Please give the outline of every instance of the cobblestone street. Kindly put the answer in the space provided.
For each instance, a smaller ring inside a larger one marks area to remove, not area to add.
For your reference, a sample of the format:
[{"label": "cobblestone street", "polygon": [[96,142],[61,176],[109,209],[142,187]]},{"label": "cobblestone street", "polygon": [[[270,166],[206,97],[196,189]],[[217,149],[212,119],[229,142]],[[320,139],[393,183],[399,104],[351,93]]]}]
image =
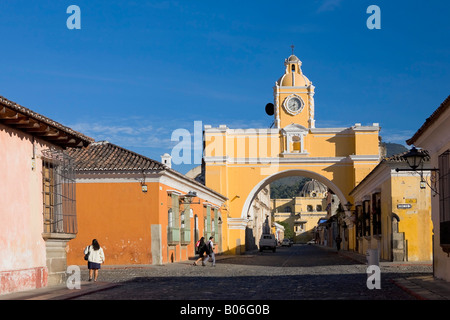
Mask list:
[{"label": "cobblestone street", "polygon": [[[381,289],[367,289],[366,265],[330,250],[311,245],[295,245],[291,247],[279,247],[275,253],[268,251],[239,256],[220,256],[214,268],[209,262],[207,266],[193,266],[191,261],[168,264],[160,266],[151,266],[118,268],[105,266],[100,272],[99,282],[116,282],[119,286],[75,298],[81,300],[147,300],[265,300],[335,299],[358,300],[411,300],[416,299],[393,283],[392,279],[414,276],[431,275],[432,270],[430,265],[401,265],[389,263],[381,263]],[[82,270],[83,281],[87,279],[87,270]]]}]

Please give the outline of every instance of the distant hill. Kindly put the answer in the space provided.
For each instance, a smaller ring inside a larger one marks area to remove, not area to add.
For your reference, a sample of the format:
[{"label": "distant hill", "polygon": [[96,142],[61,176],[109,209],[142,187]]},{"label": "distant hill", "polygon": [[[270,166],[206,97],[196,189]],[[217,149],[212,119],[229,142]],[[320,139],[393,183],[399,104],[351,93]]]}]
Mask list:
[{"label": "distant hill", "polygon": [[300,176],[291,176],[293,177],[288,177],[280,179],[275,181],[270,184],[270,195],[271,199],[281,199],[292,198],[298,195],[306,182],[312,179]]},{"label": "distant hill", "polygon": [[396,154],[402,153],[409,150],[403,145],[395,143],[383,142],[382,141],[382,145],[386,148],[386,157],[388,157],[392,156]]},{"label": "distant hill", "polygon": [[[282,178],[271,183],[271,187],[274,186],[284,185],[288,186],[292,186],[298,184],[298,182],[305,179],[305,177],[299,176],[292,176],[288,177]],[[310,179],[309,179],[307,180],[312,180]]]}]

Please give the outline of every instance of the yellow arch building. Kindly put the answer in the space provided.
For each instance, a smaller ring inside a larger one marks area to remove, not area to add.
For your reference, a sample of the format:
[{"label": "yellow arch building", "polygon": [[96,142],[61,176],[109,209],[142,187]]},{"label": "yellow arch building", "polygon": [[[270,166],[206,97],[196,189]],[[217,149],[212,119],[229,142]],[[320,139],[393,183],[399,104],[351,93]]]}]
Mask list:
[{"label": "yellow arch building", "polygon": [[[294,54],[284,61],[285,70],[273,88],[274,101],[273,106],[274,124],[272,128],[240,129],[232,129],[224,125],[213,127],[204,125],[204,165],[205,185],[228,197],[225,206],[227,213],[223,220],[227,227],[223,242],[228,252],[235,254],[244,252],[246,227],[253,217],[249,213],[250,207],[258,192],[277,179],[289,176],[303,176],[321,181],[338,196],[341,203],[353,202],[348,193],[380,162],[379,141],[379,127],[377,123],[367,126],[356,124],[350,127],[338,128],[324,128],[316,127],[314,113],[314,85],[302,72],[302,63]],[[346,223],[350,230],[353,226],[350,212],[346,214]],[[355,238],[350,231],[349,250],[355,246]]]}]

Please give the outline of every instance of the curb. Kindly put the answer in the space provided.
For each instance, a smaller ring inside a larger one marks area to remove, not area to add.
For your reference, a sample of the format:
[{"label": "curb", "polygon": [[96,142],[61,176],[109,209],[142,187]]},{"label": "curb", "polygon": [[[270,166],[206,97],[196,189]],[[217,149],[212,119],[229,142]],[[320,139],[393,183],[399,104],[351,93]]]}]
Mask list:
[{"label": "curb", "polygon": [[416,291],[421,288],[417,286],[414,290],[409,287],[411,286],[410,282],[405,279],[397,279],[393,280],[390,280],[391,282],[407,293],[419,300],[430,300],[417,293]]},{"label": "curb", "polygon": [[0,300],[68,300],[76,298],[85,295],[110,289],[120,285],[119,283],[104,283],[98,282],[96,283],[82,282],[80,289],[70,289],[65,286],[53,286],[27,291],[22,291],[9,294],[5,296],[1,296]]},{"label": "curb", "polygon": [[[108,283],[100,286],[96,285],[91,290],[90,288],[86,289],[72,289],[73,292],[68,293],[61,295],[57,295],[52,298],[47,297],[43,297],[44,300],[68,300],[72,299],[89,294],[103,291],[119,286],[119,283]],[[41,297],[38,298],[41,299]]]}]

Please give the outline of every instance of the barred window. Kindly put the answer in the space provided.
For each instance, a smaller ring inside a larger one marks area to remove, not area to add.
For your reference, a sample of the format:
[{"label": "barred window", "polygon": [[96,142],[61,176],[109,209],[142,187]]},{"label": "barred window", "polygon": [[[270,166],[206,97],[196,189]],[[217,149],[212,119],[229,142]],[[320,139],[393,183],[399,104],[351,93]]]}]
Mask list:
[{"label": "barred window", "polygon": [[374,235],[378,235],[382,233],[381,228],[381,193],[377,193],[372,195],[372,223],[373,233]]},{"label": "barred window", "polygon": [[371,234],[370,225],[371,221],[370,216],[370,201],[368,200],[364,201],[363,202],[363,232],[364,236],[370,236]]},{"label": "barred window", "polygon": [[44,233],[62,233],[73,234],[77,233],[77,229],[75,193],[76,189],[73,161],[71,157],[59,150],[52,150],[48,149],[42,151],[43,164],[42,168],[43,182],[43,205]]},{"label": "barred window", "polygon": [[358,237],[362,237],[363,235],[363,218],[364,220],[362,207],[361,205],[357,205],[355,210],[356,218],[356,233]]},{"label": "barred window", "polygon": [[439,197],[440,203],[439,207],[440,219],[440,244],[447,247],[446,252],[450,250],[450,184],[450,149],[438,156],[439,174]]},{"label": "barred window", "polygon": [[448,150],[439,156],[439,177],[440,199],[440,221],[450,221],[450,150]]}]

